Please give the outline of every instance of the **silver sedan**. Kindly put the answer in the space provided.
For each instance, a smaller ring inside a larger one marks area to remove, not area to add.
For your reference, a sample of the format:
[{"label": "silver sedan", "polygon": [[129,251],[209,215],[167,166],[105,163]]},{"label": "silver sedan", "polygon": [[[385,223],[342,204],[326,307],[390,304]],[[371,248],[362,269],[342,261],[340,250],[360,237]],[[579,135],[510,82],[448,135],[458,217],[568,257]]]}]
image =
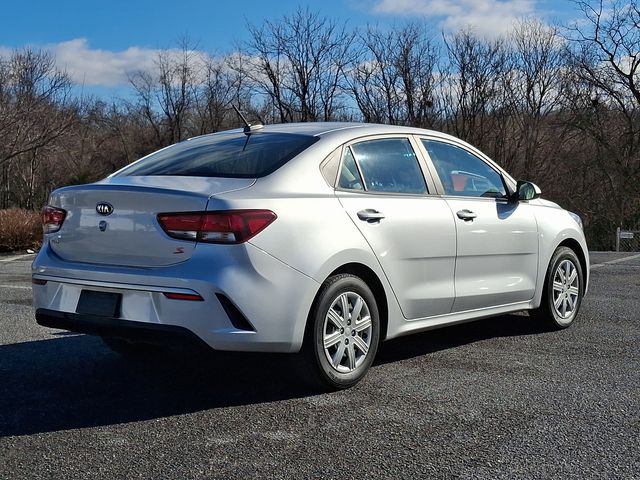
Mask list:
[{"label": "silver sedan", "polygon": [[102,336],[106,344],[122,354],[154,350],[160,344],[201,343],[217,350],[298,352],[309,373],[320,385],[346,389],[361,380],[372,364],[379,342],[411,333],[525,309],[553,328],[566,328],[574,322],[588,285],[589,258],[580,218],[541,197],[536,184],[516,180],[478,150],[456,138],[433,131],[405,127],[346,123],[306,123],[250,127],[197,137],[157,151],[96,183],[54,190],[43,212],[44,244],[33,264],[33,289],[36,320],[42,325]]}]

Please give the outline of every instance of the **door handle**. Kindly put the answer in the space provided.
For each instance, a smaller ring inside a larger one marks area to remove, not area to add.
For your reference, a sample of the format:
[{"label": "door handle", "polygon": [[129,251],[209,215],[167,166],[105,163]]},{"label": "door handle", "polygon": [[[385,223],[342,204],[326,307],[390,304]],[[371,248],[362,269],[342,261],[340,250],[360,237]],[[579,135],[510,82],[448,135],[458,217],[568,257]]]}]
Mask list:
[{"label": "door handle", "polygon": [[456,214],[459,218],[465,221],[471,221],[477,217],[477,214],[467,209],[459,210]]},{"label": "door handle", "polygon": [[369,223],[378,223],[380,220],[385,218],[384,214],[374,209],[366,209],[358,212],[357,213],[358,218]]}]

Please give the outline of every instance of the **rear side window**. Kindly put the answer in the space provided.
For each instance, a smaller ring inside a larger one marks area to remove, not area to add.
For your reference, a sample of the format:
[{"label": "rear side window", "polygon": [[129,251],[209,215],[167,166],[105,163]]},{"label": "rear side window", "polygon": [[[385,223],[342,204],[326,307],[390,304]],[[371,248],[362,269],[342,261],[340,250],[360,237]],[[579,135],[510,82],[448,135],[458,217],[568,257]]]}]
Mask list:
[{"label": "rear side window", "polygon": [[[366,191],[392,193],[417,194],[423,194],[427,192],[427,187],[415,154],[408,139],[403,138],[384,139],[364,141],[351,146],[351,151],[363,177]],[[349,159],[345,156],[343,167]]]},{"label": "rear side window", "polygon": [[338,186],[339,188],[355,190],[364,190],[362,180],[357,168],[353,155],[349,147],[345,151]]},{"label": "rear side window", "polygon": [[217,134],[184,141],[151,154],[120,172],[117,176],[136,176],[161,175],[249,178],[261,177],[270,174],[317,141],[316,137],[295,134],[268,132],[256,132],[249,135],[241,133],[233,133]]},{"label": "rear side window", "polygon": [[438,141],[422,140],[436,169],[447,195],[475,197],[488,197],[501,198],[506,196],[506,190],[501,175],[481,159],[466,150],[456,146]]}]

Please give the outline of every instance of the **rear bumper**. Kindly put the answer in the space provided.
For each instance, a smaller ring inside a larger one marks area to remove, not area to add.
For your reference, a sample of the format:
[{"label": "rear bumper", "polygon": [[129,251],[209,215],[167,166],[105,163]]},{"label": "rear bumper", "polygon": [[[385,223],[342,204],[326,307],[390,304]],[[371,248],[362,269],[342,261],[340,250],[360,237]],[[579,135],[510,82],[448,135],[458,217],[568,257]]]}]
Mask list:
[{"label": "rear bumper", "polygon": [[[198,245],[191,260],[167,267],[138,268],[78,263],[61,259],[45,244],[32,265],[34,307],[40,314],[38,320],[42,325],[101,335],[105,328],[128,327],[116,331],[119,337],[135,340],[131,335],[139,335],[139,329],[168,332],[167,339],[171,343],[171,333],[186,330],[215,350],[281,352],[297,352],[301,347],[308,313],[319,286],[316,281],[292,268],[249,243],[234,246]],[[103,317],[89,318],[76,312],[82,290],[102,291],[121,294],[120,316],[116,320]],[[203,301],[192,301],[168,298],[167,293],[199,294]]]},{"label": "rear bumper", "polygon": [[54,311],[45,309],[37,309],[35,313],[37,323],[45,327],[61,329],[85,334],[119,338],[139,342],[162,345],[182,345],[208,347],[199,337],[186,328],[177,326],[145,323],[113,318]]}]

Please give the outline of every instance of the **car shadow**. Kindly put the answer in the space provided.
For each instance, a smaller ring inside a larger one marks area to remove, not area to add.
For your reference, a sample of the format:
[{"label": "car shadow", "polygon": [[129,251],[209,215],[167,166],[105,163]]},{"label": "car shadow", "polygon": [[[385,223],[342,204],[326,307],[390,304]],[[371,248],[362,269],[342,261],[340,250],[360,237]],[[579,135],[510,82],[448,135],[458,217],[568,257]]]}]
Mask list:
[{"label": "car shadow", "polygon": [[530,335],[539,334],[549,331],[548,327],[525,313],[503,315],[410,335],[391,340],[382,344],[378,352],[375,364],[381,364],[398,361],[447,349],[492,338]]},{"label": "car shadow", "polygon": [[[288,355],[171,350],[156,356],[138,359],[126,358],[112,352],[96,337],[56,333],[51,339],[0,346],[0,437],[21,435],[140,421],[223,407],[269,402],[315,395],[320,393],[307,386],[292,371],[292,357]],[[376,366],[493,337],[533,334],[542,331],[526,316],[507,315],[478,322],[419,334],[384,343],[379,350]]]}]

